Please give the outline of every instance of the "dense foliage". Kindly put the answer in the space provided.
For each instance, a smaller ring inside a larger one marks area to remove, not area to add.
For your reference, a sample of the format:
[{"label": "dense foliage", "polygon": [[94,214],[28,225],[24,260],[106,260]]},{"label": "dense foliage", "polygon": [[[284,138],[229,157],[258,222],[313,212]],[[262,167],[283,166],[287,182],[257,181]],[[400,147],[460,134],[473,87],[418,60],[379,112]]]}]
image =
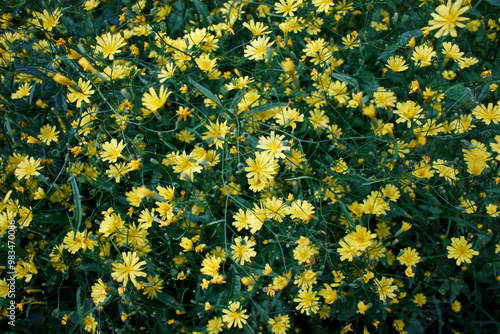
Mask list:
[{"label": "dense foliage", "polygon": [[[313,331],[372,333],[495,332],[500,326],[500,239],[499,235],[500,197],[500,94],[500,5],[499,1],[427,0],[385,1],[316,0],[206,1],[61,0],[9,1],[1,6],[0,69],[0,143],[0,303],[3,328],[18,332],[216,333],[223,332],[287,333]],[[15,327],[8,307],[15,304]]]}]

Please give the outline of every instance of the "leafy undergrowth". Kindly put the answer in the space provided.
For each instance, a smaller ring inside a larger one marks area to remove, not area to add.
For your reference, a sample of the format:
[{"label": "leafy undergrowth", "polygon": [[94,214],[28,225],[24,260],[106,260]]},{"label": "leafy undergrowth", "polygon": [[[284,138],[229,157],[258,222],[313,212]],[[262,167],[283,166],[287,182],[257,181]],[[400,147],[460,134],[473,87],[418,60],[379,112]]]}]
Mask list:
[{"label": "leafy undergrowth", "polygon": [[496,1],[392,1],[264,0],[259,2],[88,0],[11,1],[1,6],[0,69],[0,114],[2,127],[0,153],[0,298],[2,326],[14,332],[195,333],[243,332],[268,333],[319,332],[360,333],[495,332],[499,327],[500,248],[499,219],[500,102],[499,97],[500,2]]}]

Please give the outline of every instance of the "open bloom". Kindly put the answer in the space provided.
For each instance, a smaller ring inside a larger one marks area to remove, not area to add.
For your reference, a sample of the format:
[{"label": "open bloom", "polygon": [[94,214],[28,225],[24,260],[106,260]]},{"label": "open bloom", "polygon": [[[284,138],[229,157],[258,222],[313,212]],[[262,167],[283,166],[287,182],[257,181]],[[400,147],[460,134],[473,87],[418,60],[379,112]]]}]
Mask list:
[{"label": "open bloom", "polygon": [[101,36],[97,36],[96,39],[98,45],[95,47],[95,51],[103,53],[104,58],[109,58],[109,60],[113,60],[116,53],[121,53],[120,48],[126,45],[125,40],[120,35],[116,34],[112,34],[109,32]]},{"label": "open bloom", "polygon": [[448,0],[446,5],[442,4],[436,8],[436,13],[431,13],[432,18],[429,22],[429,29],[432,30],[439,29],[435,36],[435,39],[449,34],[453,37],[457,37],[456,27],[465,27],[465,24],[461,21],[466,21],[470,19],[465,17],[459,16],[466,12],[471,7],[467,6],[461,7],[463,0],[458,0],[454,3],[450,0]]},{"label": "open bloom", "polygon": [[244,55],[251,60],[264,60],[266,56],[267,49],[272,46],[274,42],[269,43],[270,37],[259,36],[257,39],[252,41],[245,49]]},{"label": "open bloom", "polygon": [[479,255],[479,252],[472,249],[472,245],[468,243],[464,236],[459,237],[461,238],[451,238],[451,246],[447,246],[448,253],[447,257],[451,259],[451,258],[456,259],[456,266],[460,266],[462,262],[471,263],[471,258],[475,255]]},{"label": "open bloom", "polygon": [[257,254],[253,248],[255,245],[255,241],[249,240],[248,235],[243,238],[239,237],[234,239],[236,245],[231,245],[231,249],[233,249],[232,254],[232,258],[241,265],[244,265],[245,262],[251,262],[250,257],[256,256]]},{"label": "open bloom", "polygon": [[143,105],[147,108],[154,113],[156,113],[156,111],[164,106],[168,98],[172,92],[169,91],[163,86],[160,87],[159,96],[153,87],[149,87],[149,92],[144,93],[142,100]]},{"label": "open bloom", "polygon": [[118,282],[123,282],[123,284],[126,288],[129,278],[136,287],[137,284],[136,277],[147,277],[146,273],[141,270],[143,270],[142,266],[146,264],[145,260],[139,262],[140,258],[136,252],[127,252],[122,252],[123,263],[112,263],[113,271],[111,275],[114,280]]},{"label": "open bloom", "polygon": [[76,107],[80,109],[82,101],[83,102],[90,104],[89,96],[90,97],[94,92],[95,91],[91,89],[91,84],[89,80],[85,82],[80,78],[78,82],[78,87],[80,88],[80,92],[77,91],[70,87],[68,88],[70,92],[67,96],[69,102],[75,102],[76,100]]},{"label": "open bloom", "polygon": [[242,310],[239,302],[230,302],[228,309],[223,310],[224,315],[223,316],[223,320],[227,325],[228,329],[234,325],[241,329],[243,328],[243,324],[247,323],[246,319],[250,316],[245,314],[247,310]]}]

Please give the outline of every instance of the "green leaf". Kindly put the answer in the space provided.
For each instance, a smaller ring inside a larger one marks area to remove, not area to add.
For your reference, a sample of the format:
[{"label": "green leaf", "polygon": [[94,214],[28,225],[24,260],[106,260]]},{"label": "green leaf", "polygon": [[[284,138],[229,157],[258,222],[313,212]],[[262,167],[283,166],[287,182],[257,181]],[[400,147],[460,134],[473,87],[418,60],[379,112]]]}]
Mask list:
[{"label": "green leaf", "polygon": [[465,90],[464,84],[460,83],[450,87],[445,93],[447,98],[450,100],[455,101],[459,101],[464,98]]},{"label": "green leaf", "polygon": [[219,106],[222,108],[223,108],[222,104],[220,99],[208,89],[195,81],[188,77],[188,81],[206,97],[214,102]]},{"label": "green leaf", "polygon": [[486,0],[486,2],[490,3],[492,5],[500,7],[500,0]]},{"label": "green leaf", "polygon": [[477,99],[478,103],[480,103],[486,98],[490,91],[489,85],[484,85],[479,94]]},{"label": "green leaf", "polygon": [[197,10],[203,25],[206,26],[207,26],[211,23],[209,23],[207,18],[210,17],[210,13],[208,10],[207,6],[199,0],[193,0],[193,2]]},{"label": "green leaf", "polygon": [[392,55],[399,49],[407,44],[409,40],[413,37],[417,38],[423,35],[423,32],[420,30],[412,30],[401,34],[395,44],[394,44],[390,47],[378,57],[378,59],[382,59],[384,60],[388,58]]},{"label": "green leaf", "polygon": [[341,81],[342,82],[346,82],[357,90],[359,90],[359,84],[357,80],[352,77],[348,75],[337,73],[331,73],[331,76],[336,79]]},{"label": "green leaf", "polygon": [[81,197],[77,183],[72,173],[71,168],[70,169],[70,180],[72,188],[73,194],[73,198],[75,206],[75,212],[77,219],[77,224],[76,228],[72,225],[73,232],[75,233],[79,231],[81,225],[82,219]]},{"label": "green leaf", "polygon": [[12,129],[11,126],[9,117],[4,117],[5,121],[5,125],[11,138],[12,142],[12,143],[16,143],[15,142]]},{"label": "green leaf", "polygon": [[263,105],[257,106],[251,109],[250,112],[251,115],[257,114],[265,111],[279,107],[284,107],[288,105],[288,103],[284,102],[276,102],[272,103],[268,103]]},{"label": "green leaf", "polygon": [[445,93],[447,98],[452,101],[450,108],[459,108],[463,109],[468,110],[472,109],[477,106],[477,101],[471,89],[462,85],[464,84],[458,84],[449,88]]},{"label": "green leaf", "polygon": [[185,313],[185,310],[183,306],[173,297],[165,293],[158,293],[157,296],[158,296],[158,300],[167,306],[171,307],[174,309],[183,313]]},{"label": "green leaf", "polygon": [[354,228],[355,226],[355,224],[352,218],[348,212],[344,203],[338,198],[337,199],[337,203],[338,203],[340,207],[342,212],[349,222],[351,226],[351,228]]}]

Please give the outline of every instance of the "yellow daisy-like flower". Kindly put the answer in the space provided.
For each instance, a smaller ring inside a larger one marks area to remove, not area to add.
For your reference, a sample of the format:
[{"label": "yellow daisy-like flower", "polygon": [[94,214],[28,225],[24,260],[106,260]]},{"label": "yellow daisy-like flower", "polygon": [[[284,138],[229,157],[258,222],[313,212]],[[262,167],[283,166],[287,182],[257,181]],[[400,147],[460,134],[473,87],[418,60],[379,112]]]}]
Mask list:
[{"label": "yellow daisy-like flower", "polygon": [[101,278],[99,278],[97,282],[92,286],[91,291],[91,296],[93,301],[95,305],[99,305],[101,303],[106,299],[108,295],[109,289],[106,283],[103,282]]},{"label": "yellow daisy-like flower", "polygon": [[436,13],[430,13],[433,19],[428,22],[429,30],[439,29],[434,38],[440,38],[438,37],[449,35],[449,34],[453,37],[457,37],[456,27],[464,28],[465,24],[461,22],[469,20],[470,19],[465,17],[459,16],[467,11],[471,7],[467,6],[462,7],[463,0],[459,0],[452,4],[452,0],[448,0],[446,5],[442,4],[436,8]]},{"label": "yellow daisy-like flower", "polygon": [[56,126],[51,126],[47,124],[40,129],[40,134],[37,136],[39,140],[43,142],[48,145],[53,141],[56,143],[58,142],[57,134],[58,136],[59,132],[60,131],[56,131]]},{"label": "yellow daisy-like flower", "polygon": [[26,82],[21,86],[20,86],[16,92],[11,94],[11,98],[14,99],[20,99],[24,97],[28,97],[30,95],[32,87],[28,82]]},{"label": "yellow daisy-like flower", "polygon": [[255,241],[249,239],[247,235],[243,238],[239,237],[234,239],[235,245],[231,245],[231,249],[233,249],[232,253],[232,258],[241,265],[244,265],[245,262],[251,262],[250,258],[256,256],[257,254],[253,248],[255,245]]},{"label": "yellow daisy-like flower", "polygon": [[228,329],[234,326],[238,326],[238,328],[242,329],[244,324],[247,323],[246,319],[250,316],[245,314],[246,310],[242,310],[241,307],[240,302],[230,302],[228,309],[223,310],[224,315],[223,316],[223,320],[227,325]]},{"label": "yellow daisy-like flower", "polygon": [[256,40],[254,40],[250,43],[251,44],[246,46],[244,54],[249,60],[263,60],[267,57],[266,56],[267,49],[273,45],[274,41],[270,43],[269,44],[270,37],[259,36]]},{"label": "yellow daisy-like flower", "polygon": [[149,87],[149,92],[144,93],[142,100],[143,105],[147,108],[154,113],[156,113],[156,111],[164,106],[168,98],[172,92],[168,91],[163,85],[160,88],[159,96],[153,87]]},{"label": "yellow daisy-like flower", "polygon": [[78,82],[78,86],[80,90],[80,91],[75,90],[71,87],[69,87],[70,92],[67,96],[69,102],[75,102],[76,100],[76,107],[79,108],[81,107],[81,103],[84,102],[90,104],[90,102],[89,98],[95,91],[91,89],[91,85],[90,81],[84,81],[80,78]]},{"label": "yellow daisy-like flower", "polygon": [[472,256],[479,255],[479,252],[472,249],[472,245],[468,243],[464,236],[459,237],[461,238],[451,238],[451,246],[447,246],[448,253],[447,257],[451,259],[451,258],[456,259],[456,266],[460,266],[462,262],[471,263]]},{"label": "yellow daisy-like flower", "polygon": [[120,48],[127,44],[121,35],[108,33],[101,36],[96,37],[97,45],[95,48],[95,52],[102,52],[104,57],[105,58],[109,58],[109,60],[113,60],[116,53],[121,53]]},{"label": "yellow daisy-like flower", "polygon": [[391,56],[388,60],[386,66],[386,67],[390,69],[394,72],[401,72],[407,70],[409,67],[402,56]]},{"label": "yellow daisy-like flower", "polygon": [[380,300],[385,302],[388,296],[391,300],[397,296],[394,292],[398,289],[396,285],[392,285],[393,281],[394,283],[394,278],[388,278],[384,276],[381,280],[377,279],[374,280],[374,282],[377,287],[377,292],[379,295]]},{"label": "yellow daisy-like flower", "polygon": [[278,14],[282,13],[283,17],[290,16],[294,16],[294,12],[298,10],[299,6],[302,1],[288,0],[279,0],[281,1],[275,3],[275,13]]},{"label": "yellow daisy-like flower", "polygon": [[116,139],[112,139],[111,141],[105,142],[102,146],[102,150],[100,153],[100,157],[101,157],[103,161],[114,162],[116,162],[118,158],[122,157],[121,152],[127,144],[123,144],[123,140],[122,140],[118,143]]},{"label": "yellow daisy-like flower", "polygon": [[218,120],[214,123],[210,121],[207,127],[207,131],[203,133],[202,139],[208,142],[210,147],[215,144],[216,148],[222,149],[224,141],[225,136],[229,133],[229,128],[226,123],[228,122],[224,121],[225,122],[220,124]]},{"label": "yellow daisy-like flower", "polygon": [[129,278],[136,287],[137,284],[136,277],[146,277],[147,275],[143,270],[142,266],[147,264],[144,260],[139,262],[140,258],[136,252],[122,252],[123,263],[112,263],[113,271],[111,274],[112,278],[118,282],[123,282],[123,284],[126,288]]},{"label": "yellow daisy-like flower", "polygon": [[415,64],[420,66],[421,67],[425,67],[431,65],[433,58],[436,57],[436,53],[433,49],[433,48],[426,45],[421,45],[416,47],[412,54],[411,60],[412,59],[415,63]]},{"label": "yellow daisy-like flower", "polygon": [[20,162],[15,170],[15,174],[16,176],[19,180],[25,177],[28,178],[41,174],[37,171],[42,168],[40,165],[40,160],[38,159],[35,160],[32,156],[28,159],[24,160]]},{"label": "yellow daisy-like flower", "polygon": [[297,311],[298,309],[302,313],[306,312],[307,315],[310,315],[310,312],[317,313],[319,309],[319,297],[315,297],[319,292],[313,292],[311,287],[308,290],[302,289],[299,292],[298,296],[292,301],[299,303],[296,307]]}]

